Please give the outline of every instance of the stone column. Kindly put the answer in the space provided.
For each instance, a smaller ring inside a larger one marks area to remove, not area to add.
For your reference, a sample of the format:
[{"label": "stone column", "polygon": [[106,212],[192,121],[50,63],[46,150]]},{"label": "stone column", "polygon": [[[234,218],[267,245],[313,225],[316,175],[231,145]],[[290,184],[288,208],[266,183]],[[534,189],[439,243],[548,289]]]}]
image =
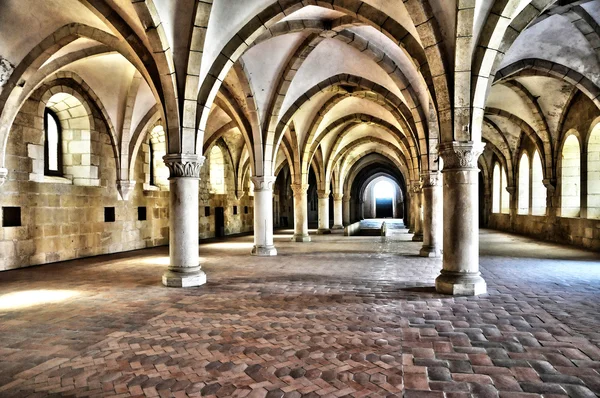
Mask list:
[{"label": "stone column", "polygon": [[408,221],[408,226],[407,224],[409,234],[413,234],[414,232],[414,222],[415,218],[414,213],[414,200],[415,202],[414,194],[412,191],[410,184],[408,187],[409,202],[408,205],[408,215],[407,213]]},{"label": "stone column", "polygon": [[[546,215],[552,219],[557,218],[557,204],[558,202],[556,196],[556,179],[544,179],[543,183],[547,190],[546,197]],[[1,178],[1,169],[0,171],[0,180]]]},{"label": "stone column", "polygon": [[436,280],[436,289],[439,293],[458,295],[478,295],[486,292],[486,284],[479,272],[478,183],[478,172],[477,161],[483,150],[484,144],[480,142],[455,142],[441,144],[439,152],[444,161],[443,178],[444,182],[443,235],[443,270]]},{"label": "stone column", "polygon": [[190,154],[169,154],[163,158],[170,172],[169,250],[170,258],[170,266],[163,276],[162,281],[165,286],[174,287],[186,287],[199,286],[206,283],[206,275],[201,269],[199,262],[199,226],[198,222],[199,200],[199,180],[200,170],[205,158]]},{"label": "stone column", "polygon": [[307,193],[309,186],[306,184],[292,184],[291,187],[294,194],[294,235],[292,240],[298,242],[310,242],[311,239],[308,233],[307,202]]},{"label": "stone column", "polygon": [[351,214],[350,199],[352,198],[348,197],[344,197],[343,200],[343,216],[342,214],[343,221],[343,225],[346,226],[350,224]]},{"label": "stone column", "polygon": [[[509,225],[512,230],[516,222],[518,211],[518,199],[517,195],[518,191],[516,186],[508,186],[504,189],[509,193]],[[502,208],[501,211],[502,213]]]},{"label": "stone column", "polygon": [[442,247],[442,222],[441,215],[442,196],[439,172],[429,172],[421,174],[423,185],[422,189],[423,205],[423,246],[420,252],[420,256],[425,257],[436,258],[441,257]]},{"label": "stone column", "polygon": [[252,255],[263,256],[277,256],[277,251],[273,244],[273,186],[277,177],[269,176],[261,176],[259,177],[252,177],[254,188],[254,246],[252,250]]},{"label": "stone column", "polygon": [[344,229],[343,222],[343,197],[344,195],[340,193],[333,194],[334,202],[334,224],[331,229]]},{"label": "stone column", "polygon": [[331,232],[329,228],[329,199],[330,191],[318,190],[318,229],[317,234],[330,234]]},{"label": "stone column", "polygon": [[423,242],[423,223],[421,211],[422,194],[421,183],[420,181],[414,181],[412,184],[413,193],[414,193],[413,199],[414,205],[413,209],[414,223],[414,234],[412,240],[416,242]]}]

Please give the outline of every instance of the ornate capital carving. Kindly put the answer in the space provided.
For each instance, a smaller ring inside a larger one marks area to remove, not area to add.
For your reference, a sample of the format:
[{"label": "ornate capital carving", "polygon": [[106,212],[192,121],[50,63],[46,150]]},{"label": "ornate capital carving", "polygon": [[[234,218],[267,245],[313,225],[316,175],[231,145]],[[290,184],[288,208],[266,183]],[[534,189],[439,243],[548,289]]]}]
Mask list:
[{"label": "ornate capital carving", "polygon": [[295,184],[291,184],[291,188],[295,196],[298,195],[306,195],[309,188],[309,186],[308,184],[294,183]]},{"label": "ornate capital carving", "polygon": [[254,192],[267,191],[271,191],[273,190],[273,186],[276,180],[276,177],[272,176],[259,176],[255,177],[251,177],[251,179],[254,185]]},{"label": "ornate capital carving", "polygon": [[343,193],[334,193],[333,195],[333,199],[336,201],[341,201],[343,199],[344,195]]},{"label": "ornate capital carving", "polygon": [[200,169],[204,162],[205,157],[192,154],[167,154],[163,159],[170,172],[170,178],[200,178]]},{"label": "ornate capital carving", "polygon": [[440,177],[440,173],[437,171],[429,171],[431,172],[426,172],[421,174],[422,184],[423,188],[429,187],[433,187],[441,185]]},{"label": "ornate capital carving", "polygon": [[5,168],[0,168],[0,186],[2,186],[8,179],[8,170]]},{"label": "ornate capital carving", "polygon": [[512,186],[508,186],[505,188],[507,192],[511,195],[514,195],[516,191],[516,187]]},{"label": "ornate capital carving", "polygon": [[320,199],[328,199],[330,194],[330,191],[328,190],[318,190],[317,192],[319,200]]},{"label": "ornate capital carving", "polygon": [[484,149],[485,144],[481,142],[465,141],[456,141],[452,142],[441,144],[439,148],[439,152],[444,161],[444,170],[453,169],[477,169],[477,162]]},{"label": "ornate capital carving", "polygon": [[416,194],[420,193],[422,188],[422,184],[420,180],[414,180],[410,182],[412,183],[411,184],[410,188],[412,193]]}]

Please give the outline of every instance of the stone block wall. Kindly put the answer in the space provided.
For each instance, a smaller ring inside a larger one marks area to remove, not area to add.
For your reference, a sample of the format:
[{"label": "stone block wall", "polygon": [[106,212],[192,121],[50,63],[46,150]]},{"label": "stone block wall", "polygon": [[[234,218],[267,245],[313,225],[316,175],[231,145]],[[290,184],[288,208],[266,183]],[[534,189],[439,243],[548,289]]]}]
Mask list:
[{"label": "stone block wall", "polygon": [[600,220],[596,220],[580,218],[570,218],[523,215],[516,215],[513,223],[511,221],[511,216],[506,214],[498,214],[492,213],[489,218],[488,227],[504,231],[517,233],[535,238],[558,243],[564,243],[598,251],[600,251]]},{"label": "stone block wall", "polygon": [[[0,207],[15,206],[21,208],[21,227],[0,227],[0,270],[5,270],[78,258],[168,244],[168,192],[150,192],[142,190],[143,172],[143,158],[138,156],[135,173],[138,183],[129,201],[121,201],[116,186],[116,166],[110,140],[105,128],[99,126],[96,138],[99,146],[99,186],[82,186],[63,181],[57,182],[50,179],[46,182],[30,181],[30,174],[35,166],[28,152],[28,146],[36,141],[42,133],[41,128],[33,113],[21,112],[12,128],[7,148],[7,167],[9,171],[9,179],[0,189]],[[115,222],[105,222],[105,207],[115,207]],[[138,222],[138,207],[146,207],[147,220]]]}]

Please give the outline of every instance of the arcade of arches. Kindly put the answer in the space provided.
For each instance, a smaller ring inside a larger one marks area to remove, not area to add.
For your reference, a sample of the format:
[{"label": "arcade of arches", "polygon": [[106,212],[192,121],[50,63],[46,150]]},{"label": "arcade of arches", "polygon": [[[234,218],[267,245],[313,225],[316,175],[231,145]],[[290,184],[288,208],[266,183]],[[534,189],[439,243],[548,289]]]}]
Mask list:
[{"label": "arcade of arches", "polygon": [[[181,309],[238,277],[267,285],[259,288],[260,295],[295,293],[315,282],[310,294],[344,296],[344,286],[313,280],[279,278],[276,267],[295,266],[294,253],[322,268],[325,280],[334,282],[337,271],[356,282],[349,290],[361,305],[373,304],[360,294],[386,295],[403,266],[417,283],[396,299],[408,306],[383,316],[381,330],[397,327],[402,344],[395,352],[390,344],[384,356],[370,365],[383,369],[406,367],[393,378],[374,379],[369,367],[355,372],[350,379],[332,376],[340,384],[288,370],[286,386],[238,367],[243,361],[207,353],[206,371],[234,372],[217,384],[189,379],[180,396],[451,396],[449,388],[473,396],[498,396],[502,392],[594,396],[600,394],[600,339],[596,333],[577,330],[561,314],[579,315],[583,324],[600,326],[593,304],[548,308],[540,304],[512,306],[481,316],[482,309],[503,305],[514,279],[515,298],[532,287],[520,283],[518,269],[499,260],[512,254],[483,256],[480,270],[480,236],[495,243],[481,249],[482,253],[504,238],[548,248],[562,258],[557,245],[577,258],[594,259],[600,249],[600,0],[0,0],[0,277],[10,282],[46,275],[67,260],[91,266],[103,255],[141,260],[168,245],[168,257],[139,270],[160,269],[163,285],[198,289],[163,289],[158,295],[180,295]],[[0,395],[54,391],[23,383],[23,390],[11,390],[32,377],[52,373],[69,355],[41,361],[40,356],[18,362],[18,369],[0,366]],[[234,309],[213,322],[206,317],[188,336],[226,346],[202,332],[202,322],[212,322],[207,334],[249,312],[260,320],[260,310]],[[206,271],[218,256],[202,241],[223,238],[224,258],[243,246],[244,254],[218,264],[226,275]],[[103,377],[100,386],[115,394],[152,396],[158,385],[117,390],[117,378]],[[365,220],[389,219],[383,228],[384,237],[344,236],[367,225]],[[598,307],[598,262],[579,287]],[[0,278],[0,318],[8,329],[21,325],[2,306],[2,290],[17,292],[28,284],[4,286]],[[364,250],[365,269],[345,270],[346,255]],[[237,372],[250,377],[243,394],[223,381]],[[304,364],[329,361],[299,351],[294,358]],[[481,369],[476,378],[470,366],[508,369],[508,374],[487,374]],[[521,326],[534,318],[560,326]],[[5,356],[20,348],[0,343],[0,353]],[[152,344],[129,343],[133,350],[152,350]],[[133,332],[114,329],[110,344],[120,345],[118,333]],[[376,288],[364,281],[390,281],[391,285]],[[319,389],[307,390],[310,380],[323,380]],[[350,317],[359,318],[371,310],[357,308]],[[342,252],[327,259],[320,259],[330,248]],[[345,322],[331,328],[353,334]],[[111,271],[113,282],[132,280]],[[204,383],[193,392],[184,390],[195,383]],[[286,361],[271,359],[273,370]],[[351,354],[353,365],[365,359]],[[290,387],[304,379],[304,389]],[[314,310],[318,305],[309,300],[304,303]]]}]

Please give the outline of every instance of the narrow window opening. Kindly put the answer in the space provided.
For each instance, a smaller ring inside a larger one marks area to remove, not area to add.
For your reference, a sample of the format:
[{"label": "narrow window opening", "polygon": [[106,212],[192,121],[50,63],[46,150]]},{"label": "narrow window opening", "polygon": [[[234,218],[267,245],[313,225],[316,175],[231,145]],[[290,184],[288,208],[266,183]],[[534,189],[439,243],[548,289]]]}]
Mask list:
[{"label": "narrow window opening", "polygon": [[154,170],[155,166],[154,161],[154,151],[151,139],[149,142],[149,184],[152,186],[156,185],[155,184],[155,175]]},{"label": "narrow window opening", "polygon": [[245,206],[244,209],[244,214],[248,214],[249,211],[248,206]]},{"label": "narrow window opening", "polygon": [[45,137],[44,152],[45,150],[44,164],[45,174],[52,176],[62,176],[62,134],[60,122],[56,114],[51,109],[46,109],[44,120]]},{"label": "narrow window opening", "polygon": [[209,206],[205,206],[204,210],[205,216],[205,217],[209,217],[211,213],[210,212],[210,208]]},{"label": "narrow window opening", "polygon": [[238,214],[238,208],[237,206],[233,206],[233,214],[236,215]]}]

